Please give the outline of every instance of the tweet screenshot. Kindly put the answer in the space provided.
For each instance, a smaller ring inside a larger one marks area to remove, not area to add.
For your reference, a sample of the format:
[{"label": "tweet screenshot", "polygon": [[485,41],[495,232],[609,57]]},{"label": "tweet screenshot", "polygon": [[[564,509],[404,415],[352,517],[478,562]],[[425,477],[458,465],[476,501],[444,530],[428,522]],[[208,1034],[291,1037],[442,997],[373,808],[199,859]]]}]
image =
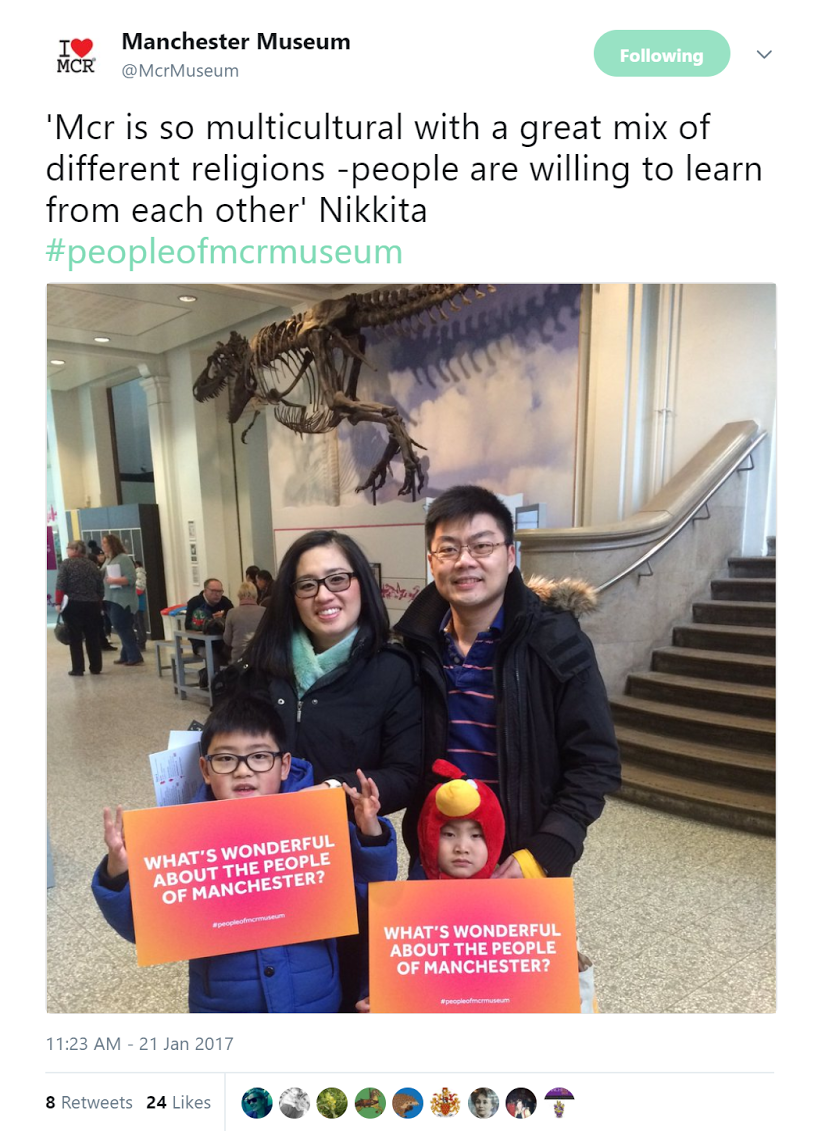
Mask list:
[{"label": "tweet screenshot", "polygon": [[[797,580],[787,587],[786,753],[775,776],[778,465],[785,516],[800,498],[812,528],[813,268],[817,241],[810,16],[791,3],[760,12],[742,3],[545,5],[331,4],[191,8],[149,0],[135,8],[93,2],[19,14],[27,58],[7,109],[12,259],[9,392],[26,342],[45,343],[46,499],[46,707],[24,760],[43,827],[9,794],[9,960],[15,1117],[51,1130],[107,1126],[242,1131],[249,1119],[420,1122],[524,1119],[579,1128],[801,1128],[809,1108],[812,891],[810,832],[818,789],[808,647],[795,638]],[[14,390],[7,430],[6,477],[19,573],[36,541],[42,465],[30,452],[27,394]],[[26,615],[6,619],[11,699],[40,711]],[[45,845],[45,916],[39,864],[24,883],[31,845]]]}]

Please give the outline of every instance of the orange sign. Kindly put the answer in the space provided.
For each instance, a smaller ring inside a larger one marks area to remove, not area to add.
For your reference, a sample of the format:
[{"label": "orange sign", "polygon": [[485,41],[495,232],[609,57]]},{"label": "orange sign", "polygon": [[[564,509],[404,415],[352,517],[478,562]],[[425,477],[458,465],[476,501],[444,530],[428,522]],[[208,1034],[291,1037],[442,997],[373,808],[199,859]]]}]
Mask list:
[{"label": "orange sign", "polygon": [[580,1012],[573,886],[572,879],[559,878],[530,880],[418,881],[371,884],[369,890],[371,1011],[400,1013],[523,1012]]},{"label": "orange sign", "polygon": [[138,962],[141,966],[352,934],[358,930],[345,799],[341,790],[276,795],[243,800],[217,801],[126,812],[124,817]]}]

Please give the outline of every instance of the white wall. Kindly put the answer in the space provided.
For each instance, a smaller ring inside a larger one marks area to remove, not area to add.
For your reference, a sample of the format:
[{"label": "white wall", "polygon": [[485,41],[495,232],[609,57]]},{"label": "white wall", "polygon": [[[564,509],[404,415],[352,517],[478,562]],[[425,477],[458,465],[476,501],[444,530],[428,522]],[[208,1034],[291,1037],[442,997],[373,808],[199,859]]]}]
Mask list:
[{"label": "white wall", "polygon": [[423,532],[425,512],[424,500],[413,503],[389,502],[373,506],[362,502],[357,505],[342,507],[281,508],[277,513],[277,526],[274,532],[277,566],[289,546],[306,530],[326,528],[338,529],[354,539],[363,549],[369,561],[381,565],[382,595],[393,623],[426,583],[426,557]]},{"label": "white wall", "polygon": [[65,392],[50,391],[48,422],[51,450],[52,470],[57,498],[62,501],[58,505],[61,520],[66,510],[85,507],[87,498],[84,470],[85,448],[83,426],[78,393],[74,390]]},{"label": "white wall", "polygon": [[[657,491],[727,422],[752,418],[770,432],[773,426],[776,396],[775,286],[685,284],[650,287],[607,284],[594,288],[589,368],[588,410],[589,442],[583,486],[585,524],[612,523],[630,514]],[[766,498],[773,493],[769,446],[755,453],[757,471],[749,479],[748,518],[743,547],[745,553],[760,553],[766,531]]]}]

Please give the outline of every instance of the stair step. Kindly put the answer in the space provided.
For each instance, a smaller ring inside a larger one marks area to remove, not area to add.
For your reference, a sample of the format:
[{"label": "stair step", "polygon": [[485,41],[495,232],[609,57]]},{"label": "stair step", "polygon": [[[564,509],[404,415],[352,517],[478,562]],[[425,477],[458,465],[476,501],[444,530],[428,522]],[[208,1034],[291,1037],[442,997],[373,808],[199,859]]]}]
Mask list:
[{"label": "stair step", "polygon": [[728,560],[729,573],[731,578],[753,578],[776,577],[776,556],[772,555],[753,557],[733,557]]},{"label": "stair step", "polygon": [[772,577],[730,577],[711,580],[710,588],[712,597],[719,600],[736,601],[774,602],[776,598],[776,579]]},{"label": "stair step", "polygon": [[658,735],[628,727],[618,726],[615,731],[624,766],[643,765],[650,769],[682,778],[692,778],[764,793],[775,794],[775,761],[774,756],[700,743],[695,743],[663,735]]},{"label": "stair step", "polygon": [[673,644],[678,647],[689,647],[706,650],[774,656],[776,643],[776,633],[774,629],[732,626],[698,625],[696,624],[676,626],[673,631]]},{"label": "stair step", "polygon": [[667,704],[626,695],[609,698],[615,724],[699,742],[774,754],[776,727],[772,720],[733,715],[728,713]]},{"label": "stair step", "polygon": [[710,600],[693,604],[693,619],[695,623],[701,624],[705,623],[730,625],[741,624],[754,627],[774,627],[776,622],[776,606],[775,602],[757,601]]},{"label": "stair step", "polygon": [[749,686],[742,683],[657,672],[632,673],[627,679],[627,695],[643,699],[732,714],[774,720],[776,703],[775,689],[769,687]]},{"label": "stair step", "polygon": [[690,675],[705,679],[711,678],[774,688],[776,676],[776,662],[774,657],[728,652],[668,646],[653,650],[652,661],[653,670],[673,674]]},{"label": "stair step", "polygon": [[775,834],[775,798],[770,795],[714,783],[688,781],[682,778],[636,765],[627,765],[623,771],[623,783],[618,798],[657,808],[683,816],[771,835]]}]

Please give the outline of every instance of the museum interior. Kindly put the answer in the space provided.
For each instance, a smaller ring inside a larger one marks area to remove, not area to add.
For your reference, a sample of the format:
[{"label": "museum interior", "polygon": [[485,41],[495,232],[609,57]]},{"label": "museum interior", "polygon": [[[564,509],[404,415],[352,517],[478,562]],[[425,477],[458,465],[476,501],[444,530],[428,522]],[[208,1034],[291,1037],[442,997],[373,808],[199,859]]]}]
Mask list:
[{"label": "museum interior", "polygon": [[[275,575],[286,550],[303,532],[321,527],[346,531],[364,548],[393,624],[431,579],[422,529],[428,504],[451,485],[477,483],[503,497],[515,519],[517,559],[524,577],[582,578],[598,590],[598,608],[581,622],[594,645],[612,710],[623,766],[623,785],[591,828],[573,875],[580,948],[594,960],[597,998],[603,1013],[759,1013],[775,1011],[775,813],[776,315],[774,286],[724,284],[485,284],[433,287],[281,284],[157,285],[82,283],[47,287],[47,473],[48,1011],[59,1013],[167,1013],[187,1011],[185,962],[138,968],[133,947],[107,927],[91,896],[90,878],[104,853],[102,807],[149,808],[157,802],[149,754],[168,749],[168,735],[205,722],[212,694],[180,631],[179,610],[214,577],[234,604],[249,564]],[[57,571],[70,541],[98,542],[112,532],[146,569],[144,664],[113,666],[106,651],[101,679],[68,679],[68,650],[55,636]]]}]

